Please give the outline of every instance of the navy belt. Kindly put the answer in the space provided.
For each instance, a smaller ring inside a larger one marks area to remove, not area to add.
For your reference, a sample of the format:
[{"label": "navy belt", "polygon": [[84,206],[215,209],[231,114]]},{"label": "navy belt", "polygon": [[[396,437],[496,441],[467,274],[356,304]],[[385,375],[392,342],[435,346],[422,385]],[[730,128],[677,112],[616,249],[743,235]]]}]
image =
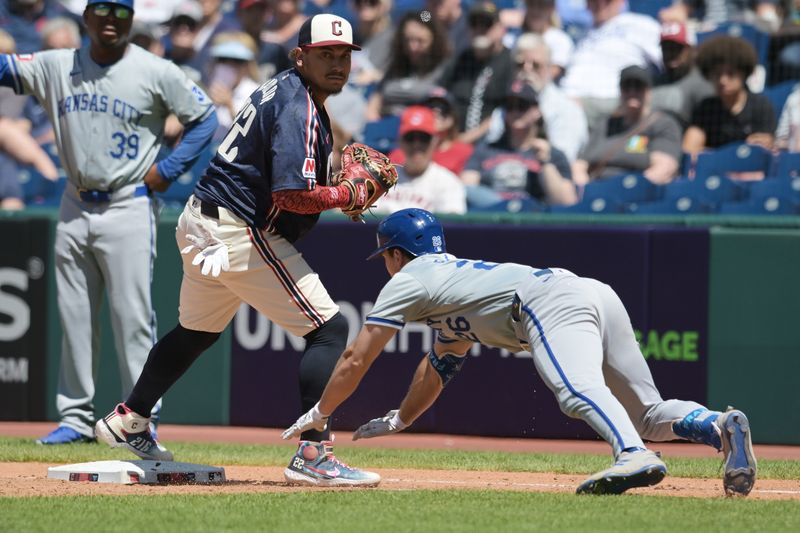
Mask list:
[{"label": "navy belt", "polygon": [[[77,194],[80,199],[85,202],[96,203],[103,203],[110,202],[113,198],[114,191],[89,190],[87,189],[77,189]],[[132,197],[138,197],[148,195],[148,187],[145,185],[140,185],[135,188]]]},{"label": "navy belt", "polygon": [[520,322],[521,316],[521,300],[515,292],[512,302],[511,310],[511,314],[512,320],[516,322]]},{"label": "navy belt", "polygon": [[534,272],[534,276],[539,277],[552,274],[552,270],[549,268],[544,268]]},{"label": "navy belt", "polygon": [[208,217],[219,219],[219,209],[216,205],[200,200],[200,210],[202,214]]}]

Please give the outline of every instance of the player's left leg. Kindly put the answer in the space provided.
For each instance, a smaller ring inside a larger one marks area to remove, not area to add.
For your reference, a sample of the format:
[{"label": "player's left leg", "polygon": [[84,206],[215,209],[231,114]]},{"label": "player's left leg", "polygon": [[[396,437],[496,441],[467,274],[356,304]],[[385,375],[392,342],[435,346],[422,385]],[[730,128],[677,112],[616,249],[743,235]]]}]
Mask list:
[{"label": "player's left leg", "polygon": [[725,466],[724,485],[726,492],[746,495],[752,488],[756,475],[756,461],[753,453],[748,418],[739,410],[730,410],[724,413],[713,411],[696,402],[675,399],[663,400],[655,385],[649,368],[636,341],[627,311],[616,293],[608,285],[592,280],[601,296],[604,310],[603,335],[606,346],[604,373],[610,388],[626,409],[643,438],[654,441],[665,441],[680,438],[709,445],[725,453]]},{"label": "player's left leg", "polygon": [[556,396],[563,413],[584,420],[613,447],[615,461],[614,466],[590,477],[578,487],[578,493],[619,493],[631,488],[656,484],[666,475],[666,467],[657,456],[646,448],[624,408],[605,384],[602,371],[603,357],[603,344],[598,326],[602,321],[597,294],[581,278],[553,276],[534,281],[518,290],[521,301],[521,320],[515,327],[520,338],[528,338],[536,367],[543,380]]},{"label": "player's left leg", "polygon": [[[156,250],[157,209],[153,200],[145,195],[117,201],[110,205],[97,225],[95,247],[98,264],[106,281],[112,329],[114,334],[122,392],[121,398],[127,398],[141,373],[150,351],[157,339],[155,312],[152,305],[151,288]],[[153,410],[158,412],[161,403],[160,398]]]},{"label": "player's left leg", "polygon": [[[319,400],[332,372],[347,342],[348,324],[316,274],[292,244],[279,236],[251,230],[251,241],[256,250],[250,255],[261,258],[262,264],[250,263],[247,272],[227,282],[228,288],[277,325],[289,332],[306,340],[306,344],[299,368],[299,384],[303,413],[312,408]],[[313,430],[303,433],[298,449],[284,473],[287,480],[292,483],[322,486],[356,485],[373,486],[380,482],[380,475],[348,466],[334,457],[329,427],[322,432]]]}]

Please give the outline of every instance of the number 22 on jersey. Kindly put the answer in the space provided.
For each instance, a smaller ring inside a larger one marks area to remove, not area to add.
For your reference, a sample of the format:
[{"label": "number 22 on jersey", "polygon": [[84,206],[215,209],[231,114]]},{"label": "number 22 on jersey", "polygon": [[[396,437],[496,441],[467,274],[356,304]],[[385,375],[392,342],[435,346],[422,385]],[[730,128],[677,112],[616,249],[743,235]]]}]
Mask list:
[{"label": "number 22 on jersey", "polygon": [[[237,139],[240,134],[244,138],[250,129],[256,116],[256,107],[252,102],[248,102],[237,117],[235,122],[218,148],[218,154],[230,163],[234,161],[238,153],[238,146],[231,146]],[[240,121],[244,121],[243,125]]]},{"label": "number 22 on jersey", "polygon": [[[246,106],[240,111],[226,136],[218,148],[217,153],[224,159],[229,162],[233,162],[238,154],[238,147],[232,146],[239,136],[245,137],[249,131],[257,114],[256,106],[252,102],[248,102]],[[258,90],[262,93],[262,97],[259,103],[261,105],[274,97],[277,87],[277,80],[271,79],[261,86]]]}]

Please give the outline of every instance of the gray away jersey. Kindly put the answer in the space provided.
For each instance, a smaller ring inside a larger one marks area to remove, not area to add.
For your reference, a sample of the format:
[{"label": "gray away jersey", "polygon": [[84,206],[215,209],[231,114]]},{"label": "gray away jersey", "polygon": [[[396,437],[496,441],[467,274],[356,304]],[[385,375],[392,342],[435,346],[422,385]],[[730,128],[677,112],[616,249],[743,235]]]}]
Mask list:
[{"label": "gray away jersey", "polygon": [[203,92],[177,66],[134,45],[129,45],[123,58],[108,67],[101,67],[90,58],[88,45],[76,51],[69,49],[47,51],[30,55],[10,56],[16,93],[33,94],[46,110],[53,126],[61,162],[71,182],[79,188],[105,190],[114,190],[128,184],[139,183],[155,161],[162,144],[164,121],[172,111],[183,124],[200,119],[210,111],[212,104]]},{"label": "gray away jersey", "polygon": [[460,259],[448,254],[428,254],[415,258],[391,278],[381,291],[365,323],[401,329],[407,322],[424,322],[436,331],[441,340],[466,340],[515,352],[522,350],[511,325],[511,307],[514,294],[521,282],[538,269],[528,266],[511,263],[492,263],[475,260]]}]

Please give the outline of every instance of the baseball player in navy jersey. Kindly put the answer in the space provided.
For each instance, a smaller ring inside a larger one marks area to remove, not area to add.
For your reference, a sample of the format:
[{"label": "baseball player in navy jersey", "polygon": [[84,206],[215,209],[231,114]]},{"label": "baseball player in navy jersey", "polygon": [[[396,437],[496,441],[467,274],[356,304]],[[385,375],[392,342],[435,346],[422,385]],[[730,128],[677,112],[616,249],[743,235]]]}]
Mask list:
[{"label": "baseball player in navy jersey", "polygon": [[613,466],[588,478],[576,491],[580,493],[620,493],[630,488],[657,484],[666,475],[666,465],[644,445],[643,438],[658,442],[681,438],[710,445],[725,453],[724,488],[727,494],[748,495],[757,475],[748,420],[741,411],[730,409],[723,413],[709,410],[693,401],[662,400],[636,341],[628,314],[616,293],[606,284],[556,268],[539,269],[524,265],[460,259],[446,252],[443,229],[432,213],[419,209],[404,209],[385,218],[378,226],[378,247],[370,257],[382,256],[391,279],[382,289],[357,338],[346,348],[319,403],[283,433],[285,439],[311,427],[322,427],[330,414],[355,390],[366,371],[395,333],[409,322],[425,322],[438,333],[432,350],[422,358],[401,407],[358,428],[353,439],[381,436],[403,430],[416,420],[434,401],[463,364],[473,342],[514,351],[531,350],[537,371],[556,396],[563,413],[585,421],[612,446],[615,459]]},{"label": "baseball player in navy jersey", "polygon": [[[347,322],[315,273],[292,244],[313,228],[323,210],[348,207],[354,202],[348,187],[331,184],[332,129],[323,103],[329,95],[340,92],[349,76],[353,45],[351,25],[339,16],[320,14],[306,20],[299,33],[298,45],[289,53],[295,67],[279,74],[255,91],[239,113],[181,215],[176,232],[177,244],[183,255],[183,277],[180,295],[179,324],[153,347],[141,375],[128,399],[95,425],[98,437],[112,446],[126,448],[145,459],[172,460],[172,455],[148,431],[147,416],[157,401],[205,349],[214,344],[243,301],[286,330],[307,340],[299,370],[301,404],[304,411],[316,404],[348,339]],[[285,474],[290,482],[313,485],[376,485],[380,476],[348,466],[335,459],[327,428],[306,430]]]},{"label": "baseball player in navy jersey", "polygon": [[[99,320],[104,288],[107,292],[124,397],[129,393],[155,340],[155,317],[151,304],[150,288],[155,250],[157,208],[150,191],[163,191],[192,165],[209,142],[218,122],[210,99],[173,64],[127,42],[133,18],[133,0],[89,0],[83,16],[91,44],[78,50],[64,49],[26,55],[0,55],[0,84],[12,87],[18,93],[33,94],[46,110],[53,125],[56,143],[68,180],[61,204],[55,244],[57,297],[63,333],[62,354],[56,403],[61,418],[58,428],[37,442],[54,445],[94,439],[94,379],[100,353]],[[154,164],[162,142],[165,118],[173,112],[186,127],[185,137],[168,158]]]}]

